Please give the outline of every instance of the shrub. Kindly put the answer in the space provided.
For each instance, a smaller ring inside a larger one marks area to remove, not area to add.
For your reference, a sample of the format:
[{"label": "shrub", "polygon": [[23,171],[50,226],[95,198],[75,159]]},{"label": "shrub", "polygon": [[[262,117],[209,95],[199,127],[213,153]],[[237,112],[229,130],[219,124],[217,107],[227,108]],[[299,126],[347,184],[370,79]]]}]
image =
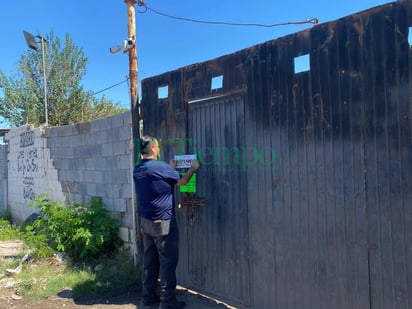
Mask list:
[{"label": "shrub", "polygon": [[0,213],[0,220],[5,220],[11,223],[12,222],[12,218],[11,213],[8,209],[4,210]]},{"label": "shrub", "polygon": [[13,224],[11,224],[9,220],[2,217],[0,217],[0,241],[21,239],[20,238],[21,236],[21,232],[19,227]]},{"label": "shrub", "polygon": [[100,198],[93,198],[89,204],[70,203],[66,205],[48,199],[46,195],[42,195],[30,204],[39,208],[40,210],[39,218],[34,222],[32,227],[35,232],[45,236],[50,246],[57,251],[64,252],[74,261],[86,261],[97,257],[102,254],[108,253],[118,248],[123,243],[118,235],[120,223],[116,219],[111,218]]}]

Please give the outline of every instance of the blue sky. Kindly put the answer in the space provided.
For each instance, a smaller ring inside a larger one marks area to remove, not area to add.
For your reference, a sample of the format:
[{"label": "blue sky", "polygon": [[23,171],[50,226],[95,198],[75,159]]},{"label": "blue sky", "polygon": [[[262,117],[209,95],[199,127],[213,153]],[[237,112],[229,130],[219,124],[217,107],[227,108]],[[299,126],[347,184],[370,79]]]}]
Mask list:
[{"label": "blue sky", "polygon": [[[52,31],[62,39],[68,33],[77,47],[81,48],[88,59],[87,73],[83,81],[84,89],[98,92],[110,88],[96,96],[104,94],[106,98],[121,102],[124,107],[130,107],[128,85],[125,81],[129,71],[128,55],[123,53],[111,54],[108,48],[120,44],[127,36],[127,10],[124,0],[75,0],[62,2],[49,0],[24,0],[22,1],[2,1],[0,12],[0,32],[1,36],[0,53],[0,69],[7,75],[11,75],[16,68],[21,56],[28,48],[24,39],[22,29],[34,34],[47,35]],[[145,78],[161,74],[188,65],[212,59],[270,40],[314,26],[310,24],[300,25],[290,25],[267,28],[261,27],[227,26],[188,22],[159,15],[150,10],[143,14],[144,8],[136,5],[136,27],[139,82]],[[330,21],[380,5],[392,2],[381,0],[313,0],[297,0],[293,1],[265,0],[252,1],[248,0],[180,0],[176,1],[164,0],[145,0],[147,7],[168,15],[202,21],[214,21],[236,23],[248,23],[271,24],[302,21],[316,17],[321,24]]]}]

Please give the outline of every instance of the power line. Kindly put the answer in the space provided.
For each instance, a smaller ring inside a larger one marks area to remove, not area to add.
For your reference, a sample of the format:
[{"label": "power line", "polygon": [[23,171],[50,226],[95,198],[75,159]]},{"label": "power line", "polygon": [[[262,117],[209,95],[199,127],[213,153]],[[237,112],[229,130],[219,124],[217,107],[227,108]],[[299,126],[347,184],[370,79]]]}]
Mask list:
[{"label": "power line", "polygon": [[145,13],[149,10],[156,14],[166,17],[178,20],[183,20],[183,21],[199,23],[219,25],[234,26],[245,26],[264,27],[268,28],[272,27],[288,25],[295,24],[308,24],[308,23],[316,25],[319,23],[317,18],[313,18],[302,21],[292,22],[288,22],[271,24],[249,23],[237,23],[217,21],[210,21],[198,20],[189,18],[179,17],[160,12],[154,9],[148,7],[146,3],[142,0],[138,0],[138,5],[144,7],[145,9],[144,11],[138,13]]},{"label": "power line", "polygon": [[92,93],[92,97],[93,96],[108,90],[122,84],[126,82],[128,82],[129,79],[127,77],[126,79],[120,82],[108,87],[96,92]]},{"label": "power line", "polygon": [[[91,96],[93,96],[100,93],[108,90],[115,87],[120,85],[126,82],[129,82],[130,78],[127,76],[126,75],[126,79],[120,82],[108,87],[96,92],[92,93]],[[144,70],[140,72],[143,73],[141,74],[145,75],[145,71]],[[128,87],[129,89],[129,84]]]},{"label": "power line", "polygon": [[[264,27],[268,28],[273,27],[286,25],[297,24],[308,24],[308,23],[316,25],[319,23],[317,18],[307,19],[303,21],[293,22],[288,22],[271,24],[249,23],[237,23],[217,21],[210,21],[198,20],[189,18],[179,17],[164,13],[148,7],[146,3],[142,0],[138,0],[137,3],[140,6],[146,9],[142,12],[138,13],[145,13],[149,10],[156,14],[166,17],[174,19],[179,20],[198,23],[219,25],[234,26],[245,26]],[[128,76],[126,79],[120,82],[108,87],[101,90],[93,93],[92,96],[96,95],[103,92],[120,85],[126,82],[130,82]]]}]

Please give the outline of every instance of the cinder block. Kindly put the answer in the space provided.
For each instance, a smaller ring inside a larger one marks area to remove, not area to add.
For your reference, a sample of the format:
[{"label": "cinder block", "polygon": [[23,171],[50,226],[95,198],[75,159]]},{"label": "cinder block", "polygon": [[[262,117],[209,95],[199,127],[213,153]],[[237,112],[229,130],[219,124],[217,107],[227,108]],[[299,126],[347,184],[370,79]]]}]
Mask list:
[{"label": "cinder block", "polygon": [[57,139],[53,137],[48,137],[50,138],[47,138],[46,144],[48,148],[52,148],[56,147]]},{"label": "cinder block", "polygon": [[97,173],[95,172],[97,171],[89,170],[84,170],[80,173],[82,173],[82,180],[85,182],[91,183],[93,182],[95,183]]},{"label": "cinder block", "polygon": [[113,145],[113,155],[117,156],[118,155],[122,155],[129,152],[129,143],[127,143],[124,141],[120,141],[118,142],[114,142]]},{"label": "cinder block", "polygon": [[108,170],[117,169],[118,167],[116,163],[116,158],[110,157],[105,157],[99,156],[94,158],[94,165],[96,170],[104,171]]},{"label": "cinder block", "polygon": [[87,202],[85,196],[84,196],[80,194],[75,193],[71,193],[67,195],[66,194],[66,199],[67,198],[71,201],[75,202],[76,203],[83,203]]},{"label": "cinder block", "polygon": [[119,128],[119,133],[121,141],[122,140],[126,140],[130,141],[130,140],[132,136],[131,125],[126,125],[124,126]]},{"label": "cinder block", "polygon": [[69,181],[61,181],[61,184],[63,192],[67,193],[71,193],[71,194],[79,192],[78,191],[78,183],[73,182]]},{"label": "cinder block", "polygon": [[88,195],[87,188],[88,190],[87,183],[78,183],[77,185],[78,189],[77,193],[82,194],[80,195],[84,196]]},{"label": "cinder block", "polygon": [[97,185],[94,183],[88,183],[86,184],[87,190],[87,194],[91,196],[98,196],[97,193],[97,189],[96,191]]},{"label": "cinder block", "polygon": [[112,126],[111,123],[111,118],[113,117],[105,117],[107,118],[102,118],[91,122],[91,132],[94,132],[106,130],[110,130]]},{"label": "cinder block", "polygon": [[96,170],[96,160],[93,156],[93,158],[88,158],[84,159],[85,166],[84,167],[85,169],[90,170]]},{"label": "cinder block", "polygon": [[83,145],[85,146],[81,146],[77,147],[73,150],[75,159],[76,158],[91,158],[96,156],[100,156],[102,153],[102,145]]},{"label": "cinder block", "polygon": [[54,128],[50,128],[48,132],[49,132],[48,139],[53,139],[51,138],[57,137],[57,133],[58,133],[57,127],[52,127]]},{"label": "cinder block", "polygon": [[[123,220],[122,222],[124,226],[133,227],[133,219],[136,215],[136,214],[132,206],[132,204],[133,204],[131,199],[125,199],[126,203],[126,207],[127,209],[125,213],[126,215],[123,216]],[[137,205],[136,206],[137,208]]]},{"label": "cinder block", "polygon": [[87,134],[91,132],[91,123],[89,122],[82,122],[84,123],[79,123],[72,126],[73,132],[75,134]]},{"label": "cinder block", "polygon": [[73,135],[72,128],[71,126],[60,126],[62,127],[58,127],[58,136],[59,138],[64,137],[70,136]]},{"label": "cinder block", "polygon": [[74,153],[73,148],[63,147],[55,147],[57,148],[50,149],[50,155],[51,159],[60,158],[73,159],[74,157]]},{"label": "cinder block", "polygon": [[102,131],[92,132],[91,135],[92,141],[94,141],[94,143],[99,144],[106,143],[108,139],[108,133],[111,131],[105,130],[100,130]]},{"label": "cinder block", "polygon": [[83,137],[80,135],[73,135],[75,136],[71,136],[70,139],[67,139],[67,147],[78,147],[76,146],[84,145],[83,141]]},{"label": "cinder block", "polygon": [[119,169],[126,170],[130,170],[132,167],[132,154],[130,151],[129,153],[122,155],[121,155],[117,157],[119,161],[119,166],[118,164]]},{"label": "cinder block", "polygon": [[112,211],[116,211],[115,207],[114,206],[114,199],[112,198],[106,197],[108,196],[103,196],[98,194],[97,196],[101,196],[102,197],[102,201],[104,205],[105,205],[107,210]]},{"label": "cinder block", "polygon": [[125,199],[121,199],[117,198],[119,199],[113,199],[113,205],[112,211],[116,211],[118,212],[125,213],[127,209],[126,205],[126,201]]},{"label": "cinder block", "polygon": [[101,145],[102,149],[102,155],[106,157],[112,157],[113,155],[113,144],[111,143],[105,143]]},{"label": "cinder block", "polygon": [[131,179],[130,180],[130,175],[131,171],[129,170],[116,170],[118,171],[114,171],[110,174],[112,175],[111,183],[115,183],[116,184],[120,183],[121,184],[130,183]]},{"label": "cinder block", "polygon": [[68,168],[68,160],[60,159],[57,159],[53,160],[53,166],[56,170],[60,171],[58,170],[67,170]]},{"label": "cinder block", "polygon": [[91,134],[93,134],[102,130],[101,127],[101,122],[99,121],[100,119],[96,120],[91,122]]},{"label": "cinder block", "polygon": [[106,173],[102,171],[96,170],[94,170],[93,173],[93,179],[89,180],[97,184],[102,184],[107,183],[107,179],[105,177]]},{"label": "cinder block", "polygon": [[93,138],[91,134],[90,134],[83,134],[85,135],[81,135],[82,143],[82,145],[92,145],[97,143],[93,140]]},{"label": "cinder block", "polygon": [[119,230],[119,237],[125,242],[131,242],[131,232],[129,228],[125,227],[120,227]]},{"label": "cinder block", "polygon": [[112,129],[119,128],[124,126],[124,114],[117,114],[112,117]]},{"label": "cinder block", "polygon": [[120,197],[123,198],[131,198],[132,196],[132,189],[134,189],[133,185],[129,183],[127,184],[123,184],[121,185],[121,189],[122,189]]},{"label": "cinder block", "polygon": [[110,185],[109,185],[106,183],[100,183],[102,184],[96,183],[96,196],[99,196],[103,198],[106,197],[109,199],[110,199],[110,203],[112,203],[111,190]]}]

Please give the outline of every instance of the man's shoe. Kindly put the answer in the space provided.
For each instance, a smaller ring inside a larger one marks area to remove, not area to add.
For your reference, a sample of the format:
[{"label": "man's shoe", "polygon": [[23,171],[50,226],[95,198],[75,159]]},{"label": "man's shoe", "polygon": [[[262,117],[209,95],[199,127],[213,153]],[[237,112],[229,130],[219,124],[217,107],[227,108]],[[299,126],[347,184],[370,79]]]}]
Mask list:
[{"label": "man's shoe", "polygon": [[186,305],[186,303],[182,301],[176,301],[172,303],[166,303],[162,302],[159,307],[159,309],[181,309],[185,307]]},{"label": "man's shoe", "polygon": [[155,296],[155,297],[147,299],[142,299],[140,302],[140,306],[145,307],[157,305],[160,303],[160,298],[157,296]]}]

